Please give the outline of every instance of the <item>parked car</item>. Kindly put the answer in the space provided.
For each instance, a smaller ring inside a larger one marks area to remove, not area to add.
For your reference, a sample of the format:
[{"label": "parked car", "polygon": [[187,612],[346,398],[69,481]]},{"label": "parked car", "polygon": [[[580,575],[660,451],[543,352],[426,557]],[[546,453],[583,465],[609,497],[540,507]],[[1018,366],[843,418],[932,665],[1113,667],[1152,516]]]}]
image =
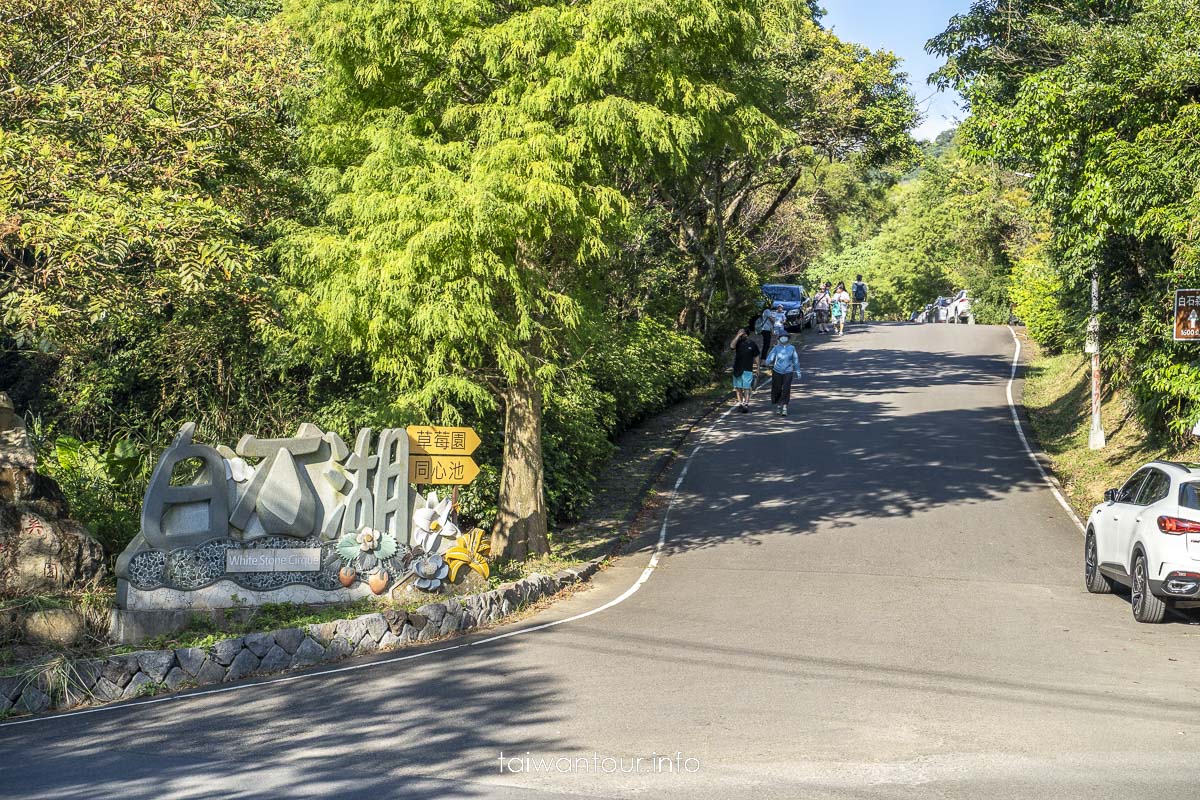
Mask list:
[{"label": "parked car", "polygon": [[812,326],[815,316],[811,300],[804,287],[800,285],[778,284],[764,284],[761,291],[766,301],[773,305],[781,304],[786,315],[785,328],[793,332]]},{"label": "parked car", "polygon": [[1091,593],[1110,593],[1117,583],[1131,588],[1133,617],[1139,622],[1156,623],[1163,621],[1168,608],[1200,607],[1200,465],[1156,461],[1143,465],[1120,489],[1109,489],[1104,494],[1104,501],[1093,509],[1087,520],[1084,561],[1085,587]]},{"label": "parked car", "polygon": [[923,322],[923,317],[924,311],[923,309],[919,309],[911,313],[908,322]]},{"label": "parked car", "polygon": [[953,298],[948,297],[938,297],[931,306],[931,308],[927,313],[927,321],[931,322],[942,323],[946,322],[948,318],[948,310]]},{"label": "parked car", "polygon": [[952,300],[947,309],[947,313],[948,321],[952,323],[961,323],[974,324],[974,317],[971,308],[971,303],[967,290],[960,290]]},{"label": "parked car", "polygon": [[929,303],[924,308],[917,312],[916,320],[915,321],[922,324],[933,321],[935,304]]}]

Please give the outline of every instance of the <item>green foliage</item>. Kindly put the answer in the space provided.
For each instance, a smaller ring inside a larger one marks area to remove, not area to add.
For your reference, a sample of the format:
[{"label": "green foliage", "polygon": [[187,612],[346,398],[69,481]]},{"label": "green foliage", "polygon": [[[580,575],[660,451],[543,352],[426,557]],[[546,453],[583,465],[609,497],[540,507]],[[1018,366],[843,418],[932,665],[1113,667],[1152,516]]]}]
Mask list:
[{"label": "green foliage", "polygon": [[1200,58],[1200,4],[1193,0],[1112,0],[1061,5],[1028,1],[1010,4],[977,3],[929,46],[950,58],[940,78],[962,90],[973,112],[963,129],[972,152],[1032,174],[1029,186],[1037,202],[1049,215],[1053,237],[1048,253],[1061,313],[1071,327],[1069,333],[1048,329],[1051,344],[1061,337],[1079,341],[1090,302],[1088,279],[1095,269],[1101,282],[1101,332],[1107,369],[1119,385],[1129,386],[1148,429],[1183,435],[1200,414],[1194,387],[1193,349],[1170,342],[1170,296],[1172,288],[1196,285],[1200,278],[1200,191],[1195,176],[1200,173]]},{"label": "green foliage", "polygon": [[75,517],[97,538],[110,556],[119,553],[138,532],[140,525],[140,507],[150,470],[146,451],[128,439],[118,438],[108,443],[82,442],[70,436],[55,436],[36,420],[30,436],[39,454],[39,469],[59,484]]},{"label": "green foliage", "polygon": [[104,439],[169,419],[206,414],[227,431],[266,395],[271,371],[264,371],[252,330],[269,319],[262,247],[265,224],[292,205],[295,198],[286,130],[280,123],[284,90],[301,82],[288,35],[275,24],[241,15],[246,4],[148,0],[9,0],[0,21],[0,245],[0,339],[5,344],[4,372],[37,370],[48,378],[16,400],[36,403],[86,438]]},{"label": "green foliage", "polygon": [[891,211],[871,237],[838,251],[832,249],[807,272],[810,285],[825,280],[850,282],[861,273],[870,288],[869,309],[873,318],[902,319],[939,296],[947,296],[965,287],[973,298],[972,307],[978,323],[1003,324],[1010,318],[1010,274],[1013,262],[1035,243],[1041,225],[1020,177],[990,165],[976,165],[965,159],[948,136],[937,145],[930,147],[922,167],[889,191],[885,206]]},{"label": "green foliage", "polygon": [[1049,353],[1060,353],[1070,340],[1061,298],[1065,288],[1060,275],[1049,262],[1044,248],[1038,248],[1019,260],[1014,267],[1012,293],[1015,315],[1026,325],[1030,335]]}]

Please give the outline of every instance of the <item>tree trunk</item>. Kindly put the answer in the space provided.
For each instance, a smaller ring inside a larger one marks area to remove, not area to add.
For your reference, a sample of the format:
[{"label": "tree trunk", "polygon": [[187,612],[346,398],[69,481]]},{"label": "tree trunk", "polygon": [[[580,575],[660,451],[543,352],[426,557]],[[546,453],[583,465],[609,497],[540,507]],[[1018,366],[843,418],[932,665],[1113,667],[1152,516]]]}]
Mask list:
[{"label": "tree trunk", "polygon": [[548,553],[549,549],[543,477],[542,432],[542,395],[533,376],[527,374],[509,384],[505,392],[506,413],[503,464],[497,518],[491,535],[491,554],[518,561]]}]

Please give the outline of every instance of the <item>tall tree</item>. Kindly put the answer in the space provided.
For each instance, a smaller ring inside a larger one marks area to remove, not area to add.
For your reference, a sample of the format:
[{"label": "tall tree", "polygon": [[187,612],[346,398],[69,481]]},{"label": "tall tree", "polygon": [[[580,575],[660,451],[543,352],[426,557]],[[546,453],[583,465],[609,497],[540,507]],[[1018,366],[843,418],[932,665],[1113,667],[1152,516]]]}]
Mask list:
[{"label": "tall tree", "polygon": [[331,0],[291,0],[287,13],[326,72],[323,90],[309,108],[306,144],[328,207],[324,225],[296,231],[284,254],[296,290],[289,301],[310,333],[369,356],[378,374],[390,379],[402,401],[442,419],[456,419],[468,405],[480,413],[499,407],[505,416],[505,455],[492,551],[518,558],[548,550],[542,471],[541,411],[546,380],[554,374],[561,351],[590,299],[606,296],[604,264],[629,219],[630,176],[659,168],[683,175],[699,155],[728,150],[734,155],[785,133],[760,107],[737,96],[724,76],[736,73],[745,92],[775,39],[784,38],[812,14],[808,3],[773,0],[530,2],[335,2]]}]

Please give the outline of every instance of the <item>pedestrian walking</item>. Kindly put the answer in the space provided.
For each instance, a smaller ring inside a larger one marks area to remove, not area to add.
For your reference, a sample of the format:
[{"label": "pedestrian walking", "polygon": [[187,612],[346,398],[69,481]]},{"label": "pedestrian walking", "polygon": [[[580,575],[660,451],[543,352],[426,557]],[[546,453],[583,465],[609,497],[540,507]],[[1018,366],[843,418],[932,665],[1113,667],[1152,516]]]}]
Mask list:
[{"label": "pedestrian walking", "polygon": [[857,315],[860,322],[865,322],[866,318],[867,284],[863,281],[863,277],[860,273],[856,278],[851,287],[853,302],[850,321],[854,322]]},{"label": "pedestrian walking", "polygon": [[846,317],[848,313],[851,300],[850,296],[846,289],[844,282],[839,282],[837,287],[832,296],[832,316],[836,331],[839,336],[843,335]]},{"label": "pedestrian walking", "polygon": [[772,404],[779,415],[786,416],[793,381],[801,376],[798,354],[794,346],[790,344],[790,337],[785,333],[768,355],[766,361],[773,371],[771,392]]},{"label": "pedestrian walking", "polygon": [[745,328],[740,328],[730,344],[730,349],[735,351],[733,367],[733,386],[735,390],[735,399],[740,413],[747,413],[754,379],[754,372],[760,353],[758,346],[750,336]]},{"label": "pedestrian walking", "polygon": [[784,323],[786,316],[783,310],[782,304],[777,303],[772,307],[765,308],[758,320],[756,327],[757,332],[761,334],[762,342],[761,353],[764,354],[770,351],[773,338],[784,331]]},{"label": "pedestrian walking", "polygon": [[821,287],[814,299],[813,306],[816,316],[818,333],[825,334],[829,334],[828,327],[830,319],[830,309],[832,302],[832,297],[829,288],[829,284],[827,283]]}]

